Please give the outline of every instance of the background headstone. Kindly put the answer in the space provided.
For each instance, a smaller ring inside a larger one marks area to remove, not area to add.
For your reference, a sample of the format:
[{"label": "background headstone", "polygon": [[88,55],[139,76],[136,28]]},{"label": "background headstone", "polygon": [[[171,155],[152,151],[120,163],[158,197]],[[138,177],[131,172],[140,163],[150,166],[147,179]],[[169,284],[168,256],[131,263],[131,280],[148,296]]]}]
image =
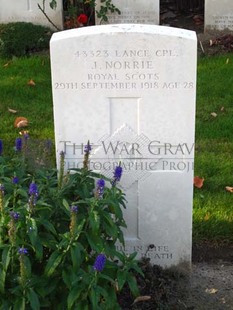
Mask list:
[{"label": "background headstone", "polygon": [[218,30],[222,30],[226,29],[233,30],[233,1],[229,0],[205,0],[205,30],[211,30],[213,29]]},{"label": "background headstone", "polygon": [[59,153],[64,150],[66,158],[66,168],[82,167],[83,155],[83,146],[89,139],[93,146],[90,168],[110,177],[113,176],[114,167],[121,161],[124,172],[120,184],[126,192],[127,208],[124,214],[128,227],[124,233],[126,242],[125,252],[138,252],[138,258],[145,256],[151,258],[152,263],[166,267],[191,262],[193,171],[196,77],[196,53],[197,45],[195,32],[168,27],[144,25],[105,25],[55,33],[51,40],[51,59],[57,162],[59,168]]},{"label": "background headstone", "polygon": [[[47,26],[53,29],[53,27],[39,9],[38,2],[43,9],[43,0],[0,0],[0,23],[21,22],[29,22],[40,25]],[[57,0],[57,6],[56,10],[51,9],[49,5],[49,1],[45,1],[45,10],[47,15],[58,28],[63,29],[63,9],[62,0]]]},{"label": "background headstone", "polygon": [[[121,12],[120,16],[117,12],[107,14],[108,22],[103,22],[101,23],[114,24],[128,23],[141,24],[150,24],[159,25],[159,0],[145,0],[147,1],[141,0],[113,0],[111,1]],[[96,10],[98,11],[100,10],[101,2],[100,0],[96,0]],[[102,22],[99,19],[96,14],[96,25],[98,25]]]}]

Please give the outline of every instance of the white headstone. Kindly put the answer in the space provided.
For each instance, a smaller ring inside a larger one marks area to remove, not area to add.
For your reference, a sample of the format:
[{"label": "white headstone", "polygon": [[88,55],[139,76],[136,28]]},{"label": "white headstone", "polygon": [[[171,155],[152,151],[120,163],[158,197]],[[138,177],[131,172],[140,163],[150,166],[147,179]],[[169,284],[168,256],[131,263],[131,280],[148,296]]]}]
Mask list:
[{"label": "white headstone", "polygon": [[[117,24],[125,23],[144,24],[150,24],[159,25],[159,0],[112,0],[111,3],[113,4],[120,10],[121,14],[108,12],[107,16],[109,21],[105,22],[101,22],[96,13],[96,24],[99,25],[100,23]],[[101,0],[96,0],[96,10],[99,11],[101,6]]]},{"label": "white headstone", "polygon": [[[40,25],[47,26],[53,29],[53,27],[43,14],[38,7],[38,3],[43,9],[43,0],[0,0],[0,23],[21,22],[29,22]],[[49,5],[49,1],[45,1],[45,11],[48,16],[52,21],[59,29],[63,29],[63,9],[62,0],[57,0],[57,6],[56,10],[51,9]]]},{"label": "white headstone", "polygon": [[89,139],[93,146],[90,168],[110,177],[113,176],[114,167],[121,161],[124,172],[120,184],[126,192],[127,209],[124,214],[128,227],[124,233],[126,244],[125,252],[138,252],[138,258],[143,256],[150,257],[152,263],[166,267],[191,262],[193,171],[195,103],[196,83],[196,32],[168,27],[143,25],[126,25],[105,25],[55,33],[51,40],[51,59],[57,162],[59,168],[59,155],[62,150],[66,153],[66,168],[82,168],[83,156],[82,147]]},{"label": "white headstone", "polygon": [[233,30],[233,1],[231,0],[205,0],[205,30],[222,30],[226,29]]}]

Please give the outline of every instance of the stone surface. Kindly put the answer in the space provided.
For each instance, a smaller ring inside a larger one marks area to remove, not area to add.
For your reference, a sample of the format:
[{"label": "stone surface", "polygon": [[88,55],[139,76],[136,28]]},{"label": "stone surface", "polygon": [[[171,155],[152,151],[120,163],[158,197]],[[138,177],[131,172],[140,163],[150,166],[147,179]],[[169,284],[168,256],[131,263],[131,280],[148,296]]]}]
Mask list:
[{"label": "stone surface", "polygon": [[128,227],[124,233],[126,242],[125,252],[138,252],[138,258],[144,256],[150,257],[152,262],[165,267],[173,265],[189,265],[191,261],[191,248],[194,136],[196,77],[196,53],[197,45],[195,32],[168,27],[145,25],[121,25],[105,25],[55,33],[51,40],[51,59],[57,162],[59,168],[59,155],[62,150],[66,153],[66,168],[81,167],[83,159],[83,146],[89,139],[93,147],[90,164],[90,168],[112,178],[115,166],[121,161],[124,172],[120,184],[126,192],[127,208],[124,214]]},{"label": "stone surface", "polygon": [[[50,27],[53,29],[53,27],[39,9],[38,4],[43,8],[43,0],[0,0],[0,23],[19,22],[32,22],[32,23]],[[56,10],[52,10],[49,5],[49,1],[45,1],[45,11],[48,16],[58,28],[63,29],[62,0],[57,0],[57,6]]]},{"label": "stone surface", "polygon": [[229,0],[205,0],[205,30],[222,30],[226,29],[233,30],[233,1]]},{"label": "stone surface", "polygon": [[[139,24],[150,24],[159,25],[159,0],[146,0],[148,1],[140,0],[112,0],[111,2],[121,11],[121,15],[116,12],[112,13],[110,11],[107,15],[109,21],[105,23],[112,24],[130,23]],[[96,10],[98,11],[100,10],[101,2],[100,0],[96,0]],[[104,23],[96,16],[96,24]]]}]

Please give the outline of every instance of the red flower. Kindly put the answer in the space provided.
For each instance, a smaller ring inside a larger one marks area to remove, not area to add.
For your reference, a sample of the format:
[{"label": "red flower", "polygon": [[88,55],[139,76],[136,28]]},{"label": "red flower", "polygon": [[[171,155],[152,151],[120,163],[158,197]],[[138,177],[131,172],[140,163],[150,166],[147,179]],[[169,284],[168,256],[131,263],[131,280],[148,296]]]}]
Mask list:
[{"label": "red flower", "polygon": [[80,14],[77,18],[78,23],[82,24],[86,24],[88,20],[88,17],[84,14]]}]

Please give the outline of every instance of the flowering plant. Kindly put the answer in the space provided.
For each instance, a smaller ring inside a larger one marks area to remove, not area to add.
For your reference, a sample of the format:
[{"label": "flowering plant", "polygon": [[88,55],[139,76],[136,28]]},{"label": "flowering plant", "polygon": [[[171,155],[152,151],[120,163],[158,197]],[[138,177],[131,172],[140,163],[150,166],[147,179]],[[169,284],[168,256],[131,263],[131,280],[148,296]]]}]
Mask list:
[{"label": "flowering plant", "polygon": [[[65,20],[65,28],[74,28],[89,25],[94,25],[95,23],[95,17],[94,15],[96,8],[96,0],[88,0],[74,1],[66,0],[65,2],[64,0]],[[110,13],[116,12],[120,15],[120,12],[118,8],[113,4],[111,0],[100,0],[101,5],[100,6],[99,11],[96,11],[96,13],[100,21],[106,21],[108,20],[107,15],[108,12],[112,12]]]},{"label": "flowering plant", "polygon": [[[84,26],[95,25],[95,10],[97,16],[100,20],[100,22],[108,20],[107,15],[108,12],[114,13],[115,12],[119,14],[121,13],[119,9],[112,3],[112,0],[100,0],[100,7],[98,12],[96,9],[96,0],[63,0],[64,18],[64,28],[67,29],[75,28]],[[38,2],[38,7],[51,24],[58,30],[60,30],[47,15],[45,7],[45,0],[42,1],[42,7]],[[57,5],[57,0],[46,0],[49,1],[49,5],[52,9],[56,9]]]},{"label": "flowering plant", "polygon": [[[16,140],[15,157],[9,158],[4,157],[4,146],[0,139],[1,152],[0,159],[0,301],[1,309],[84,309],[120,309],[117,297],[122,288],[127,284],[133,295],[139,294],[134,274],[141,271],[135,259],[136,253],[127,255],[117,249],[116,243],[124,245],[124,240],[122,230],[126,226],[121,209],[125,207],[125,198],[123,193],[117,186],[123,172],[120,166],[116,167],[111,180],[88,170],[88,164],[90,149],[89,142],[86,148],[84,160],[84,167],[80,169],[74,169],[73,173],[67,174],[62,171],[58,172],[54,169],[43,168],[28,169],[26,161],[23,165],[25,146],[23,141]],[[61,169],[64,168],[65,153],[61,153]]]}]

